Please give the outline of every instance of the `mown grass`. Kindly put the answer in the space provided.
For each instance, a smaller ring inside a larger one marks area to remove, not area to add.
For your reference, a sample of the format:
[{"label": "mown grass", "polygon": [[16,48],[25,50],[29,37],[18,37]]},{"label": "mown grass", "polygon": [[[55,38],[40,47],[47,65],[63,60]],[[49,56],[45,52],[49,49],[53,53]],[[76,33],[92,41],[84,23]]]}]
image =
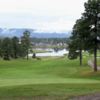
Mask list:
[{"label": "mown grass", "polygon": [[50,51],[43,50],[39,50],[33,49],[33,53],[43,53],[48,52]]},{"label": "mown grass", "polygon": [[[31,100],[31,99],[33,100],[34,97],[36,98],[35,100],[39,100],[43,99],[44,100],[46,99],[45,98],[49,98],[45,100],[64,100],[70,99],[69,98],[74,96],[86,94],[90,93],[94,93],[100,91],[100,87],[99,84],[94,84],[90,83],[92,84],[43,84],[27,85],[18,86],[4,87],[0,88],[0,91],[2,91],[0,94],[0,96],[2,99],[13,100],[17,98],[19,98],[18,100],[21,98],[24,98],[26,100]],[[39,97],[40,99],[37,98]],[[44,97],[44,99],[42,98]],[[32,98],[30,99],[28,98]],[[58,99],[55,99],[56,98]]]},{"label": "mown grass", "polygon": [[74,96],[87,94],[89,93],[100,92],[100,73],[99,71],[96,73],[92,71],[94,70],[90,68],[87,64],[87,56],[84,56],[83,66],[81,66],[80,68],[78,59],[76,60],[68,60],[67,57],[53,58],[42,58],[41,60],[31,59],[28,61],[24,59],[22,59],[7,61],[0,60],[0,100],[66,100],[71,97]]}]

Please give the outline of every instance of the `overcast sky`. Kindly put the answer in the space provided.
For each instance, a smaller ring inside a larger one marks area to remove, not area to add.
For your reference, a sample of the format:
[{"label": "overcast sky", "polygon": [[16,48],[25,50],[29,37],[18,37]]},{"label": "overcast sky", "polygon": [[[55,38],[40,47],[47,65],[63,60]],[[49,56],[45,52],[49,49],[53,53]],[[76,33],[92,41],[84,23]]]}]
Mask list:
[{"label": "overcast sky", "polygon": [[72,30],[72,28],[76,20],[77,19],[81,17],[81,14],[84,10],[84,2],[88,1],[86,0],[0,0],[0,27],[3,28],[30,28],[34,29],[39,32],[66,32]]}]

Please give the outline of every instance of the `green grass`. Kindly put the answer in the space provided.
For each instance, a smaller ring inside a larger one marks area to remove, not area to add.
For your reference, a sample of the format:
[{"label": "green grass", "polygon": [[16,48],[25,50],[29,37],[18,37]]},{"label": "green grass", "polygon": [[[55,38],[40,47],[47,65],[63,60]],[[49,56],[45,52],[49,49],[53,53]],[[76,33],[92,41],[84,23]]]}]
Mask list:
[{"label": "green grass", "polygon": [[64,57],[58,58],[44,58],[41,60],[35,60],[31,59],[28,61],[24,59],[22,59],[7,61],[0,60],[0,100],[65,100],[73,96],[82,95],[90,93],[100,92],[100,74],[99,70],[96,74],[87,64],[87,57],[84,56],[83,66],[81,66],[80,68],[78,59],[76,60],[68,60],[68,59]]},{"label": "green grass", "polygon": [[45,50],[39,49],[41,50],[37,49],[33,49],[33,51],[32,49],[33,53],[43,53],[50,52],[52,51],[47,51],[44,49]]},{"label": "green grass", "polygon": [[98,66],[100,66],[100,58],[97,59]]},{"label": "green grass", "polygon": [[33,52],[36,53],[44,53],[49,51],[43,50],[37,50],[33,49]]}]

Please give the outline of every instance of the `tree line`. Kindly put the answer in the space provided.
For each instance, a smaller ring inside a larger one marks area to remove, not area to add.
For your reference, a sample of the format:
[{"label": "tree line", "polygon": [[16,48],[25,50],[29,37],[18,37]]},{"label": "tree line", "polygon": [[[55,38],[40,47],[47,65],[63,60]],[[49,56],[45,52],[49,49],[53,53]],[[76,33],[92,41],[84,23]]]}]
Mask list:
[{"label": "tree line", "polygon": [[85,10],[83,14],[82,12],[82,15],[80,19],[78,19],[73,27],[72,36],[71,34],[69,45],[69,53],[68,57],[71,59],[74,59],[78,57],[79,55],[80,61],[80,65],[82,65],[82,50],[87,51],[90,53],[93,53],[94,55],[94,71],[97,71],[97,50],[100,49],[100,0],[89,0],[84,4]]},{"label": "tree line", "polygon": [[11,58],[16,59],[22,57],[22,58],[26,57],[28,60],[28,56],[30,45],[30,32],[28,31],[26,31],[22,34],[24,35],[20,38],[16,37],[16,36],[11,38],[7,37],[0,39],[0,57],[4,59],[5,60],[10,60]]},{"label": "tree line", "polygon": [[55,50],[59,50],[67,48],[67,44],[68,38],[35,38],[31,37],[31,41],[33,46],[33,48],[43,48],[43,49],[47,48],[51,48]]},{"label": "tree line", "polygon": [[63,43],[67,43],[65,42],[69,39],[67,38],[31,38],[31,41],[36,44],[37,43],[42,43],[46,44],[44,43],[49,44],[54,44]]}]

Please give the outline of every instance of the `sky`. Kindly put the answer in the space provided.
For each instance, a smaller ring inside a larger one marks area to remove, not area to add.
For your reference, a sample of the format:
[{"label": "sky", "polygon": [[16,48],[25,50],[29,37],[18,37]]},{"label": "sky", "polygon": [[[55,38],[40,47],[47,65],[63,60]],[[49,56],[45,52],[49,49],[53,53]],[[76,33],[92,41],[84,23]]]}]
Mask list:
[{"label": "sky", "polygon": [[33,29],[37,32],[67,32],[72,30],[73,25],[74,25],[76,20],[81,17],[81,15],[84,11],[84,2],[88,1],[86,0],[0,0],[0,27],[3,28],[29,28]]}]

